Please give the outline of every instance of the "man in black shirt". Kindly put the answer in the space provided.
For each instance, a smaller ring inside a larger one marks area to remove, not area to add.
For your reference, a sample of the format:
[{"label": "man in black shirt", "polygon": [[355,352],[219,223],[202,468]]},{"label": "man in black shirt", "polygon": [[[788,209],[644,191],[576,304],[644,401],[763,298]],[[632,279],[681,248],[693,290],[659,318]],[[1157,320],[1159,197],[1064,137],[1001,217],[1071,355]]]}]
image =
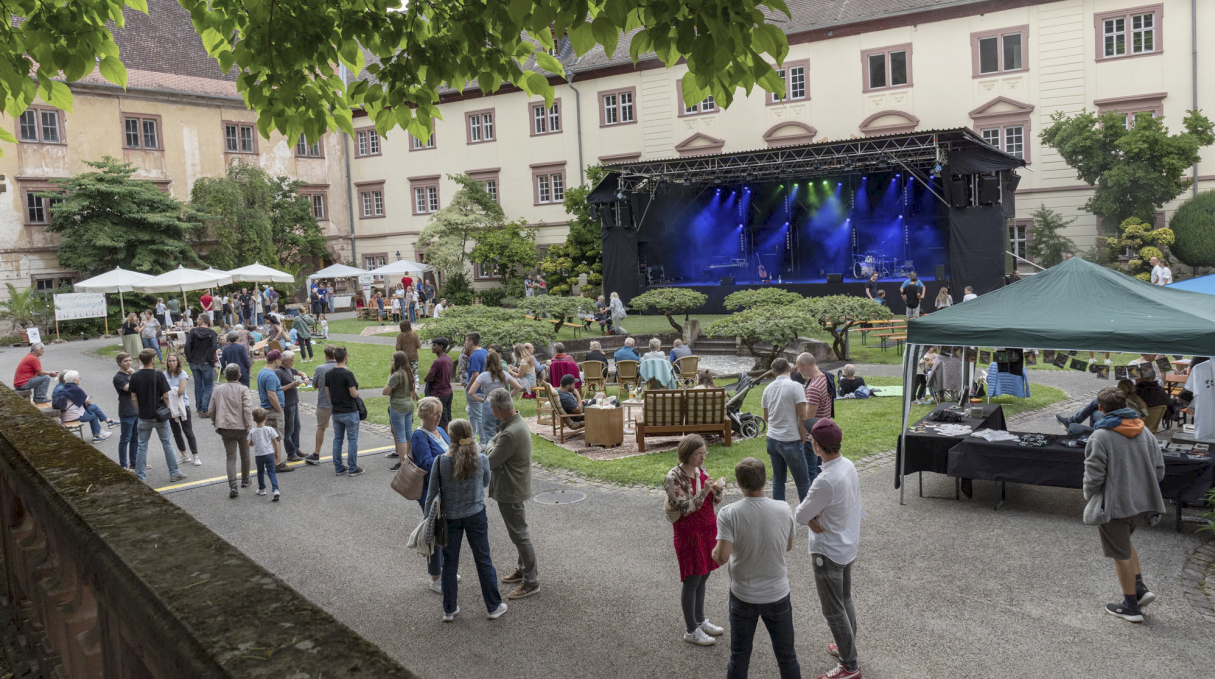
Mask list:
[{"label": "man in black shirt", "polygon": [[[335,366],[325,374],[325,384],[332,407],[331,420],[334,426],[333,452],[332,454],[336,475],[358,476],[364,472],[357,464],[358,438],[360,423],[357,404],[358,392],[358,383],[352,372],[346,368],[347,352],[346,347],[335,347],[334,354]],[[344,466],[342,455],[342,439],[347,438],[349,464]]]},{"label": "man in black shirt", "polygon": [[170,425],[168,420],[158,422],[157,411],[162,405],[167,407],[170,388],[165,374],[152,368],[157,353],[152,349],[143,349],[138,356],[142,367],[129,378],[128,391],[136,396],[138,422],[137,427],[138,443],[135,464],[135,474],[141,480],[145,480],[146,458],[149,439],[152,431],[156,430],[160,438],[170,476],[170,480],[174,482],[185,479],[186,475],[178,469],[174,447],[170,438]]},{"label": "man in black shirt", "polygon": [[870,277],[865,286],[866,295],[871,300],[877,301],[878,295],[878,275],[875,271]]},{"label": "man in black shirt", "polygon": [[194,378],[194,391],[195,403],[200,417],[208,417],[210,396],[214,386],[214,376],[219,348],[219,342],[215,331],[210,328],[210,319],[205,313],[198,318],[198,326],[189,331],[185,344],[185,356]]},{"label": "man in black shirt", "polygon": [[558,393],[559,400],[563,409],[567,415],[579,415],[579,417],[571,418],[571,422],[576,423],[579,427],[583,423],[582,410],[582,404],[577,394],[575,385],[577,381],[573,374],[568,374],[562,377],[561,383]]},{"label": "man in black shirt", "polygon": [[135,433],[138,421],[138,409],[131,393],[128,389],[131,376],[134,371],[131,366],[131,356],[126,353],[120,353],[115,357],[119,369],[113,378],[113,385],[117,393],[119,405],[118,411],[121,429],[118,452],[120,465],[125,468],[135,469],[136,450]]},{"label": "man in black shirt", "polygon": [[843,370],[843,377],[839,380],[838,395],[842,397],[854,392],[860,387],[865,385],[864,379],[855,375],[856,369],[854,365],[848,363]]},{"label": "man in black shirt", "polygon": [[284,427],[283,445],[287,455],[286,462],[293,462],[302,460],[299,441],[301,425],[299,415],[299,399],[298,386],[307,384],[307,376],[293,368],[294,358],[294,353],[290,351],[283,351],[281,357],[279,366],[275,368],[275,372],[279,378],[284,395],[283,411],[285,420]]},{"label": "man in black shirt", "polygon": [[247,327],[249,326],[252,319],[252,297],[246,288],[242,288],[238,300],[241,307],[243,319],[243,324]]}]

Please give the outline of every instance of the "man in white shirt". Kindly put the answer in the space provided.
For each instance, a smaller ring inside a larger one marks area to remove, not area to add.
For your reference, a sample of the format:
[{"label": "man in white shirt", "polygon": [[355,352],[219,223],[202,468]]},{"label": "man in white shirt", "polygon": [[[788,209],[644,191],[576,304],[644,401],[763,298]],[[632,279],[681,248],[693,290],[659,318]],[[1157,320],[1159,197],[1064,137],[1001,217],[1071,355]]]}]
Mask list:
[{"label": "man in white shirt", "polygon": [[1196,438],[1215,438],[1215,367],[1210,360],[1204,359],[1199,363],[1200,357],[1195,357],[1192,362],[1187,380],[1184,388],[1194,395],[1189,406],[1193,413],[1194,425],[1194,434]]},{"label": "man in white shirt", "polygon": [[764,389],[761,402],[768,427],[766,439],[766,448],[771,460],[773,471],[772,499],[782,501],[786,500],[785,489],[787,475],[791,474],[797,489],[799,501],[805,497],[810,485],[803,444],[807,437],[807,433],[802,424],[806,416],[806,398],[802,386],[790,379],[790,364],[785,358],[778,358],[770,364],[776,379]]},{"label": "man in white shirt", "polygon": [[1152,267],[1151,276],[1151,283],[1155,285],[1162,286],[1168,285],[1173,282],[1171,269],[1163,262],[1159,258],[1152,256],[1149,261]]},{"label": "man in white shirt", "polygon": [[442,298],[435,306],[433,312],[433,318],[440,318],[442,313],[445,308],[446,299]]},{"label": "man in white shirt", "polygon": [[822,418],[806,423],[816,454],[823,460],[821,471],[795,513],[796,523],[810,525],[809,549],[822,611],[835,640],[826,650],[840,659],[836,668],[822,675],[818,679],[861,679],[855,644],[856,614],[851,595],[851,568],[857,555],[860,521],[862,516],[858,475],[852,462],[840,454],[842,431],[832,419]]},{"label": "man in white shirt", "polygon": [[964,291],[963,302],[972,300],[977,299],[977,295],[975,294],[972,286],[965,286]]},{"label": "man in white shirt", "polygon": [[794,632],[785,553],[792,549],[796,529],[788,503],[765,498],[766,469],[762,461],[749,457],[736,464],[735,477],[744,498],[719,510],[717,521],[717,542],[711,555],[719,566],[729,562],[731,654],[727,669],[727,679],[747,677],[757,621],[762,618],[768,631],[782,677],[801,677],[794,645]]}]

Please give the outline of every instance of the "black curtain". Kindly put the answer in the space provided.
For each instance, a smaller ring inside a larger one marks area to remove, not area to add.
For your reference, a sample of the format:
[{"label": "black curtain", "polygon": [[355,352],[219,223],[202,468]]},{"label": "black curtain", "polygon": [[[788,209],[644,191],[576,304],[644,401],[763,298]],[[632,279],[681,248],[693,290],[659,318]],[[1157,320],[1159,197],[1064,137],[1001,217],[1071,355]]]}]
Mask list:
[{"label": "black curtain", "polygon": [[638,231],[628,226],[615,224],[605,205],[602,209],[601,230],[603,249],[603,295],[608,296],[613,292],[618,293],[623,303],[627,306],[631,298],[643,292],[638,283]]},{"label": "black curtain", "polygon": [[1003,205],[981,206],[983,207],[950,208],[949,215],[950,250],[949,255],[955,299],[961,299],[962,292],[967,285],[973,287],[976,294],[983,294],[1002,287],[1005,265],[1005,242]]}]

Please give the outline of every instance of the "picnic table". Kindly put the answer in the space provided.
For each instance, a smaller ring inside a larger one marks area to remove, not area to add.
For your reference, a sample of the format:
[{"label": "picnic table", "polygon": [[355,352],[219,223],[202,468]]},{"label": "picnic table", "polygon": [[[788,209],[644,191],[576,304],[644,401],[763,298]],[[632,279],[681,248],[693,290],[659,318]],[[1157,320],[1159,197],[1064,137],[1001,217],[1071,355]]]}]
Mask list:
[{"label": "picnic table", "polygon": [[1171,396],[1175,396],[1183,390],[1188,378],[1187,374],[1169,373],[1164,376],[1164,385],[1165,389]]}]

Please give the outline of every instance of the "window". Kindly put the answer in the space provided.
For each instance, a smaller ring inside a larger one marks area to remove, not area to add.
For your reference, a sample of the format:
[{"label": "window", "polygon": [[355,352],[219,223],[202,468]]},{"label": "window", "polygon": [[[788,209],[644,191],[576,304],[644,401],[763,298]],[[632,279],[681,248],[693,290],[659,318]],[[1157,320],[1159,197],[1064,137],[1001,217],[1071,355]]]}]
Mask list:
[{"label": "window", "polygon": [[557,133],[561,133],[560,104],[560,99],[554,99],[552,106],[546,109],[543,102],[537,102],[529,103],[531,122],[531,136]]},{"label": "window", "polygon": [[423,150],[435,148],[435,135],[432,133],[430,137],[424,141],[410,135],[411,141],[411,150]]},{"label": "window", "polygon": [[682,85],[682,78],[676,82],[676,95],[681,117],[703,114],[716,113],[718,110],[713,96],[709,95],[699,103],[688,106],[683,104]]},{"label": "window", "polygon": [[498,202],[497,180],[493,179],[489,179],[481,182],[481,184],[485,190],[495,202]]},{"label": "window", "polygon": [[560,203],[564,202],[564,169],[562,164],[560,171],[552,171],[552,166],[534,174],[535,194],[535,204],[540,205],[547,204]]},{"label": "window", "polygon": [[49,278],[37,278],[33,281],[35,290],[40,293],[52,293],[61,288],[67,287],[71,287],[75,281],[72,277],[51,277]]},{"label": "window", "polygon": [[1158,54],[1162,51],[1162,34],[1159,29],[1163,11],[1163,4],[1140,7],[1095,14],[1097,37],[1097,60]]},{"label": "window", "polygon": [[367,270],[372,270],[386,265],[387,261],[387,254],[377,254],[375,255],[364,255],[364,268]]},{"label": "window", "polygon": [[494,121],[494,110],[478,111],[470,112],[465,114],[467,123],[469,144],[493,141],[495,140]]},{"label": "window", "polygon": [[1009,240],[1009,252],[1018,257],[1024,259],[1028,259],[1027,247],[1027,241],[1028,225],[1024,223],[1013,223],[1008,226]]},{"label": "window", "polygon": [[981,129],[980,133],[984,141],[1018,158],[1026,158],[1025,149],[1026,126],[1021,124]]},{"label": "window", "polygon": [[34,143],[60,144],[64,142],[62,131],[63,125],[62,112],[57,109],[38,107],[31,107],[21,114],[19,118],[19,138],[21,142]]},{"label": "window", "polygon": [[1136,117],[1140,114],[1146,114],[1156,118],[1164,115],[1163,99],[1167,97],[1166,92],[1096,100],[1093,102],[1096,106],[1099,115],[1104,115],[1112,111],[1124,114],[1124,123],[1128,130],[1133,127]]},{"label": "window", "polygon": [[804,99],[806,95],[806,70],[804,66],[794,66],[789,68],[789,75],[787,83],[789,91],[789,97],[791,100]]},{"label": "window", "polygon": [[911,53],[911,44],[862,51],[865,78],[863,82],[863,91],[868,91],[889,88],[912,86]]},{"label": "window", "polygon": [[47,188],[32,188],[26,190],[26,205],[25,224],[49,224],[51,220],[51,211],[54,205],[61,202],[61,198],[50,198],[38,197],[38,193],[46,192]]},{"label": "window", "polygon": [[361,157],[375,155],[380,155],[380,139],[377,131],[373,128],[356,131],[356,156]]},{"label": "window", "polygon": [[989,76],[1001,73],[1026,70],[1023,54],[1028,34],[1028,25],[971,34],[972,45],[973,71],[974,77]]},{"label": "window", "polygon": [[[769,102],[781,102],[785,97],[784,92],[780,93],[770,93]],[[777,69],[778,76],[785,85],[785,89],[787,90],[786,71],[782,68]]]},{"label": "window", "polygon": [[296,157],[304,157],[319,158],[323,157],[323,148],[319,139],[311,144],[308,143],[305,136],[301,135],[296,145],[295,150]]},{"label": "window", "polygon": [[224,129],[225,151],[229,153],[257,153],[257,148],[254,133],[254,126],[250,124],[243,124],[239,122],[224,122]]},{"label": "window", "polygon": [[159,134],[160,116],[141,116],[139,117],[124,117],[124,134],[126,147],[134,149],[163,150]]},{"label": "window", "polygon": [[382,190],[374,190],[361,192],[362,210],[362,218],[380,217],[384,216],[384,211],[383,194]]},{"label": "window", "polygon": [[990,129],[986,129],[981,132],[983,140],[987,143],[998,148],[1000,147],[1000,128],[992,128]]},{"label": "window", "polygon": [[319,221],[326,220],[325,194],[312,194],[310,195],[313,217]]},{"label": "window", "polygon": [[501,279],[501,265],[497,263],[485,262],[487,263],[476,263],[474,266],[474,277],[479,280]]},{"label": "window", "polygon": [[809,60],[802,60],[798,61],[788,61],[781,67],[773,66],[784,84],[783,92],[776,93],[769,93],[765,100],[768,105],[786,104],[796,100],[805,100],[808,96],[808,84],[807,75],[809,68]]},{"label": "window", "polygon": [[630,89],[611,92],[601,92],[600,97],[602,104],[600,114],[601,127],[622,124],[628,124],[636,122],[634,111],[635,87]]},{"label": "window", "polygon": [[437,186],[427,186],[414,188],[415,214],[426,214],[435,212],[439,209],[438,200],[438,190]]}]

